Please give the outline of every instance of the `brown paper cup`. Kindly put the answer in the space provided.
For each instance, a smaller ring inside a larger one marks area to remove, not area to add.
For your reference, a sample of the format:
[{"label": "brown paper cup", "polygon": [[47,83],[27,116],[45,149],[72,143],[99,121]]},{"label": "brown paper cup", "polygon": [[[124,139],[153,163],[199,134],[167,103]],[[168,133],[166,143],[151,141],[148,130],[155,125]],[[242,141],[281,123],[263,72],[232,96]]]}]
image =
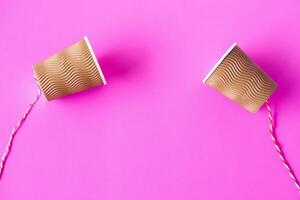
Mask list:
[{"label": "brown paper cup", "polygon": [[34,65],[33,68],[35,77],[40,88],[48,100],[52,100],[61,97],[75,93],[100,85],[105,85],[106,82],[98,62],[90,44],[86,36],[83,39],[69,47],[61,51],[39,63]]},{"label": "brown paper cup", "polygon": [[205,78],[203,82],[215,89],[247,110],[251,112],[256,112],[267,100],[271,95],[276,88],[276,83],[263,71],[236,45],[238,44],[233,44],[222,57],[217,63],[214,67]]}]

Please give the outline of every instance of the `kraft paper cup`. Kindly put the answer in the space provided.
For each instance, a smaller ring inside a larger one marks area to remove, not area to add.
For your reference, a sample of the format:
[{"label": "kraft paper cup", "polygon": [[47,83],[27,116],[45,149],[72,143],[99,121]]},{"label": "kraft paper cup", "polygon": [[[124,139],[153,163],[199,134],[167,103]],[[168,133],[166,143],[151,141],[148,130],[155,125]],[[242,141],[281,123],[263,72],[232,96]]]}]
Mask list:
[{"label": "kraft paper cup", "polygon": [[79,92],[97,86],[106,84],[105,79],[95,55],[87,37],[84,38],[71,46],[59,52],[37,64],[33,65],[34,74],[38,84],[41,90],[48,100],[52,100],[61,97]]},{"label": "kraft paper cup", "polygon": [[276,88],[277,84],[262,70],[239,48],[236,43],[232,45],[207,75],[203,81],[205,83],[211,87],[215,89],[247,110],[251,112],[256,112],[268,99]]}]

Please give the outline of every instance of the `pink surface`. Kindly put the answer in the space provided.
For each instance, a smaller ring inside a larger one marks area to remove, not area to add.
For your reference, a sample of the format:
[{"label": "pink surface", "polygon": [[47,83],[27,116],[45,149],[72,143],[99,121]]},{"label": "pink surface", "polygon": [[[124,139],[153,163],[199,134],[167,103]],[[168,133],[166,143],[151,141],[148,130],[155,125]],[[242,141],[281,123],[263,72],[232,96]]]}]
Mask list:
[{"label": "pink surface", "polygon": [[16,0],[0,2],[0,57],[1,61],[0,76],[1,101],[0,146],[1,155],[12,128],[34,96],[36,91],[31,65],[64,48],[87,35],[93,46],[108,82],[107,86],[94,89],[62,99],[49,102],[42,97],[17,136],[0,185],[0,200],[36,200],[70,199],[75,200],[158,200],[169,199],[244,200],[257,199],[266,200],[299,199],[299,195],[276,154],[268,132],[267,110],[263,108],[256,114],[249,113],[207,86],[202,84],[201,80],[230,45],[235,41],[277,82],[279,87],[270,100],[277,113],[277,127],[279,138],[296,173],[300,177],[300,126],[299,122],[300,102],[299,84],[300,80],[300,50],[299,1],[288,0],[283,2],[254,0],[250,1],[198,1],[121,0],[65,1],[58,0],[48,1],[35,0],[27,1]]}]

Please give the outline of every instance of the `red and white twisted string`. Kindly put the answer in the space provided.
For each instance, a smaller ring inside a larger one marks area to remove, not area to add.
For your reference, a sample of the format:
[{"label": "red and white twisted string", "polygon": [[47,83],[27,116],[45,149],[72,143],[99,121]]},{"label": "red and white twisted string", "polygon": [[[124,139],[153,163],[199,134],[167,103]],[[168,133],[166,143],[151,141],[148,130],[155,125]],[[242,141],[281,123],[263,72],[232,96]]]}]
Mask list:
[{"label": "red and white twisted string", "polygon": [[266,101],[266,106],[268,110],[269,126],[270,135],[277,152],[283,164],[287,170],[296,187],[299,193],[300,191],[300,185],[297,179],[295,174],[287,160],[281,148],[281,146],[277,139],[276,134],[274,129],[275,127],[274,119],[272,111],[268,101]]},{"label": "red and white twisted string", "polygon": [[28,115],[31,111],[34,106],[40,97],[41,96],[41,92],[39,88],[37,92],[37,93],[33,101],[28,107],[21,119],[20,119],[16,125],[13,129],[10,136],[9,140],[7,144],[3,155],[1,160],[0,167],[0,179],[2,176],[5,165],[6,162],[12,147],[12,145],[16,135],[20,128],[22,126]]}]

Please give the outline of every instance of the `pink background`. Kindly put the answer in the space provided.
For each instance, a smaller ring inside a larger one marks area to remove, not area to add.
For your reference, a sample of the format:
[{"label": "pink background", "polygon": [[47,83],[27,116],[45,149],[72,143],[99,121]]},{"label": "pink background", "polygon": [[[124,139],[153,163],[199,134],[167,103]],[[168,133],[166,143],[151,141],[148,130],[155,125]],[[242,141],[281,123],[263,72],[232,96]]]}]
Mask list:
[{"label": "pink background", "polygon": [[270,100],[277,113],[278,136],[296,173],[300,177],[300,126],[299,122],[300,102],[299,84],[300,80],[300,24],[300,4],[298,0],[287,0],[283,2],[254,0],[248,1],[233,0],[229,1],[207,0],[203,1],[167,0],[106,0],[65,1],[59,0],[44,1],[0,0],[0,88],[1,92],[0,117],[0,148],[1,156],[12,128],[34,97],[36,90],[31,65],[74,43],[85,35],[89,37],[109,85],[50,102],[42,97],[18,134],[0,184],[0,200],[32,200],[70,199],[75,200],[159,200],[167,199],[244,200],[257,199],[266,200],[299,199],[299,195],[279,159],[271,142],[268,131],[267,111],[264,107],[256,114],[247,112],[212,89],[202,84],[201,80],[230,45],[235,41],[280,85]]}]

